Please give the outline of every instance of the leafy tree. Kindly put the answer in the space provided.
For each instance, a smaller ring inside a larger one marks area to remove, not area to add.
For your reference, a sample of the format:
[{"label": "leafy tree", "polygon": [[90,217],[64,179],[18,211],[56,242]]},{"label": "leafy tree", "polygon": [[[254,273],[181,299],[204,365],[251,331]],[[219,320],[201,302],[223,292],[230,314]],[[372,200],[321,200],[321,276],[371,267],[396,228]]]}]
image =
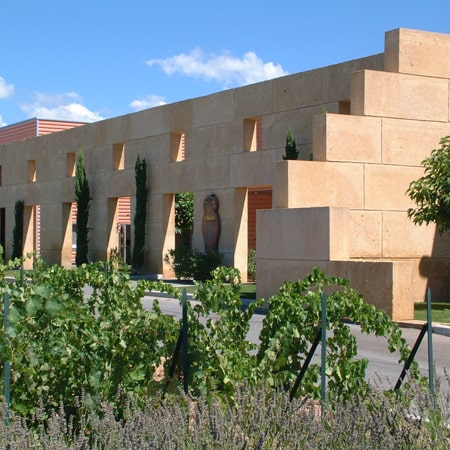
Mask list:
[{"label": "leafy tree", "polygon": [[91,198],[90,191],[85,169],[84,156],[82,150],[78,155],[76,167],[75,193],[75,197],[77,205],[77,222],[76,257],[76,265],[78,266],[88,262],[88,222],[90,203]]},{"label": "leafy tree", "polygon": [[183,192],[175,194],[175,232],[178,234],[189,233],[193,231],[194,217],[194,196],[192,192]]},{"label": "leafy tree", "polygon": [[438,227],[439,232],[442,233],[450,229],[450,136],[445,136],[440,141],[441,147],[433,150],[430,156],[421,163],[425,169],[424,175],[411,183],[406,193],[417,205],[417,207],[408,209],[408,216],[416,224],[424,224],[435,223]]},{"label": "leafy tree", "polygon": [[136,207],[134,219],[134,240],[132,256],[132,267],[133,273],[137,273],[143,265],[144,261],[145,235],[145,230],[147,210],[147,198],[148,194],[147,183],[147,176],[146,161],[138,156],[135,165],[136,198]]},{"label": "leafy tree", "polygon": [[23,233],[24,211],[24,200],[18,200],[15,204],[14,217],[15,215],[15,225],[13,231],[13,242],[12,259],[21,258],[23,253]]},{"label": "leafy tree", "polygon": [[286,154],[284,155],[283,156],[283,160],[297,160],[298,158],[299,152],[297,149],[295,138],[293,136],[290,130],[287,133],[285,150]]}]

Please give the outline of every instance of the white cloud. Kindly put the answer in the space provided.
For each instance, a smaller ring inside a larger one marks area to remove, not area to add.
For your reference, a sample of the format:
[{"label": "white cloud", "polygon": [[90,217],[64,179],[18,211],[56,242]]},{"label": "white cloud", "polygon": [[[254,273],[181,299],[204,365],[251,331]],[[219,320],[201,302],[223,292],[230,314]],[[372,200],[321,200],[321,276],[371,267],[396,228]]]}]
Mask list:
[{"label": "white cloud", "polygon": [[14,95],[14,85],[12,84],[8,84],[4,78],[0,76],[0,98],[6,98],[10,97]]},{"label": "white cloud", "polygon": [[30,117],[37,117],[47,119],[86,122],[95,122],[103,119],[104,118],[97,113],[91,111],[83,105],[76,103],[67,104],[52,108],[36,105],[27,105],[22,108]]},{"label": "white cloud", "polygon": [[7,123],[3,121],[1,114],[0,117],[0,127],[6,126],[7,124]]},{"label": "white cloud", "polygon": [[132,101],[129,105],[132,110],[137,111],[157,106],[161,106],[166,104],[167,102],[164,98],[164,97],[156,95],[150,95],[142,99],[139,99]]},{"label": "white cloud", "polygon": [[35,102],[28,104],[22,105],[21,108],[29,117],[36,117],[44,119],[64,120],[86,122],[94,122],[104,119],[99,113],[91,111],[81,103],[81,100],[77,94],[73,92],[58,94],[35,93]]},{"label": "white cloud", "polygon": [[228,52],[224,52],[218,55],[212,54],[206,54],[201,50],[197,48],[186,54],[182,53],[165,59],[153,59],[146,62],[150,66],[159,65],[167,75],[178,74],[217,81],[228,87],[235,85],[241,86],[282,76],[287,74],[282,67],[271,62],[265,63],[253,52],[248,52],[244,54],[242,58],[235,57]]},{"label": "white cloud", "polygon": [[70,100],[71,101],[80,101],[81,99],[79,95],[75,92],[71,92],[56,94],[52,94],[40,92],[35,92],[34,95],[35,101],[36,103],[52,105],[57,105],[65,103]]}]

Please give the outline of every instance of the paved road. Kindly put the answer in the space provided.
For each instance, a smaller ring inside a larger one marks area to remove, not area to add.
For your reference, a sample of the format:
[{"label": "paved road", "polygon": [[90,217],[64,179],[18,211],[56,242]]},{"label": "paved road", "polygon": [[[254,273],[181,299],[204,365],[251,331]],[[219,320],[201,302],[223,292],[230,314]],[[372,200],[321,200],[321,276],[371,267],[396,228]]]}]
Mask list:
[{"label": "paved road", "polygon": [[[367,358],[369,362],[367,373],[367,379],[385,389],[395,386],[403,367],[398,363],[399,355],[395,353],[391,354],[388,349],[385,339],[361,333],[358,325],[350,325],[353,332],[357,338],[358,342],[359,356]],[[433,333],[433,342],[435,373],[435,379],[440,382],[443,391],[450,392],[450,337]],[[151,308],[154,299],[158,298],[163,312],[181,319],[181,308],[178,301],[171,298],[159,297],[156,293],[142,299],[145,308]],[[422,374],[428,376],[428,349],[427,336],[425,336],[416,357]],[[258,337],[263,324],[264,314],[255,314],[251,321],[251,327],[248,337],[252,342],[258,342]],[[402,328],[403,335],[409,344],[413,346],[421,330],[413,328]],[[319,345],[316,357],[320,359],[320,347]],[[445,376],[445,369],[449,369],[449,377]]]}]

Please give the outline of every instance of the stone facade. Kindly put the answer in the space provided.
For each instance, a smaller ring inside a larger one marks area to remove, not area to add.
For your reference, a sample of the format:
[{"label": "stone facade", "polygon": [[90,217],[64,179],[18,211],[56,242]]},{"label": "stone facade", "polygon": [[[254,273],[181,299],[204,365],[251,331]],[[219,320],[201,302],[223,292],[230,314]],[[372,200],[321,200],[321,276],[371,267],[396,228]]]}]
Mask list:
[{"label": "stone facade", "polygon": [[[92,260],[106,259],[117,244],[118,198],[130,196],[134,211],[134,165],[138,154],[147,161],[149,190],[145,271],[171,276],[170,269],[164,262],[164,255],[175,246],[174,217],[174,193],[194,191],[195,205],[193,248],[203,249],[202,229],[203,199],[214,193],[220,201],[221,231],[219,250],[224,256],[224,262],[240,268],[244,281],[247,275],[248,225],[248,193],[251,188],[272,188],[273,209],[257,211],[257,296],[266,298],[277,292],[282,281],[301,278],[315,266],[323,267],[329,275],[343,275],[373,303],[385,309],[396,319],[412,319],[414,301],[423,300],[427,286],[431,288],[434,298],[448,298],[449,239],[438,235],[433,227],[417,227],[407,218],[406,211],[412,204],[405,194],[410,182],[422,175],[421,161],[438,145],[440,138],[450,134],[450,35],[403,29],[386,32],[384,53],[135,113],[32,139],[0,146],[1,185],[0,206],[3,210],[6,257],[10,257],[15,201],[23,198],[26,206],[26,251],[34,250],[39,233],[40,253],[48,262],[70,266],[72,241],[70,209],[74,198],[74,163],[76,153],[83,149],[92,196],[90,220],[90,256]],[[301,161],[282,161],[288,128],[299,143]],[[40,212],[40,230],[36,229],[36,210]]]}]

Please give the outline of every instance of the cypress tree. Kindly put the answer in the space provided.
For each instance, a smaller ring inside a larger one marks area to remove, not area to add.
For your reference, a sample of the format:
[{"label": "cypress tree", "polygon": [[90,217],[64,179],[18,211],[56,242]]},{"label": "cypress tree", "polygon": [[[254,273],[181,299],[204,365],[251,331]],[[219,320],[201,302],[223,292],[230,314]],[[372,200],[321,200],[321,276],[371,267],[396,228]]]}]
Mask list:
[{"label": "cypress tree", "polygon": [[78,266],[88,262],[88,222],[90,203],[91,198],[89,185],[86,174],[83,151],[78,154],[76,169],[75,192],[75,197],[77,205],[77,227],[76,250],[76,265]]},{"label": "cypress tree", "polygon": [[24,200],[18,200],[15,204],[14,214],[15,218],[15,225],[13,231],[13,242],[12,259],[21,258],[23,253],[23,232],[24,210]]},{"label": "cypress tree", "polygon": [[134,219],[134,235],[132,257],[131,265],[133,273],[137,273],[142,267],[144,263],[145,233],[147,206],[147,198],[148,194],[147,183],[147,174],[146,161],[138,156],[135,165],[136,200],[136,203]]}]

